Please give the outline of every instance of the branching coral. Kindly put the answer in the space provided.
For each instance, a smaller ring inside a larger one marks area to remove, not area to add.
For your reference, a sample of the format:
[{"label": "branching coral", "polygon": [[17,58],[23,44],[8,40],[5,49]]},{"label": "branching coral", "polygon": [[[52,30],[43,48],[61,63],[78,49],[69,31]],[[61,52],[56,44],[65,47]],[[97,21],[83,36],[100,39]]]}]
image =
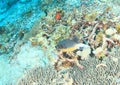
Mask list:
[{"label": "branching coral", "polygon": [[44,68],[40,67],[33,69],[29,71],[21,78],[20,79],[17,83],[16,85],[34,85],[32,84],[39,85],[62,85],[60,84],[65,85],[72,85],[73,81],[73,79],[69,77],[69,74],[64,74],[60,75],[62,74],[56,72],[52,66],[48,66]]},{"label": "branching coral", "polygon": [[[119,73],[120,69],[120,67],[119,63],[115,62],[111,59],[113,58],[105,58],[107,59],[103,62],[99,62],[101,61],[94,59],[96,58],[92,58],[87,61],[81,61],[82,64],[86,66],[84,67],[88,69],[80,70],[78,72],[78,68],[74,67],[75,68],[71,70],[71,73],[73,80],[74,78],[75,84],[81,85],[85,84],[86,85],[92,84],[91,85],[103,84],[107,84],[110,83],[108,84],[112,85],[110,84],[119,85],[120,82],[118,82],[116,81],[120,78],[115,74]],[[97,65],[101,65],[99,64],[105,65],[107,66],[99,66],[97,69],[96,67]],[[118,61],[119,62],[120,60]]]}]

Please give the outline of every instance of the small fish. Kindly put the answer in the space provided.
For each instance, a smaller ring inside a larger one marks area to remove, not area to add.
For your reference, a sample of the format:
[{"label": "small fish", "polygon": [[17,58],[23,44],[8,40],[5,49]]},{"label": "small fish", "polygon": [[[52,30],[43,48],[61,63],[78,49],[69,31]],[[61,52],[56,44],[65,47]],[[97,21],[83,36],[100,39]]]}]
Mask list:
[{"label": "small fish", "polygon": [[56,20],[60,20],[61,18],[61,14],[58,10],[58,12],[56,12],[55,18]]},{"label": "small fish", "polygon": [[58,49],[65,49],[74,47],[77,43],[78,42],[76,42],[72,39],[67,38],[69,39],[65,39],[63,40],[58,42],[57,46],[55,46],[57,50]]},{"label": "small fish", "polygon": [[63,52],[69,52],[73,51],[77,49],[77,46],[76,46],[79,42],[79,40],[77,36],[73,36],[72,39],[68,39],[70,38],[66,39],[63,40],[59,42],[58,43],[56,47],[55,45],[56,49],[59,49]]}]

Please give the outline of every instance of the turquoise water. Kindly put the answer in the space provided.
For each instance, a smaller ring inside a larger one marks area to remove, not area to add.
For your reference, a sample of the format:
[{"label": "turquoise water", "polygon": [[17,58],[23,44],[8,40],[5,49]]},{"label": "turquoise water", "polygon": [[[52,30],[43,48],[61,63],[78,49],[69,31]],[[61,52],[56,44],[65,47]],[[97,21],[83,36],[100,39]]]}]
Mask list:
[{"label": "turquoise water", "polygon": [[[19,40],[17,32],[22,29],[28,30],[31,29],[32,26],[34,22],[37,18],[45,15],[45,14],[41,9],[41,3],[43,1],[37,0],[5,0],[1,0],[0,3],[0,29],[4,29],[0,31],[3,31],[4,33],[1,32],[0,37],[0,43],[5,45],[8,44],[10,44],[9,45],[3,53],[3,51],[1,48],[0,53],[0,85],[16,85],[17,82],[20,77],[24,74],[26,69],[28,69],[32,68],[36,66],[36,67],[40,65],[41,66],[46,66],[44,65],[48,62],[47,59],[40,59],[38,56],[38,59],[34,60],[35,58],[31,57],[33,56],[28,56],[28,54],[26,52],[24,55],[25,50],[19,55],[23,54],[19,60],[14,61],[10,62],[10,57],[14,50],[13,51],[13,46],[15,45],[11,45],[14,43],[15,44],[17,40]],[[31,52],[32,54],[28,53],[31,55],[39,55],[43,56],[44,54],[40,51],[35,53],[32,53],[34,50],[31,50]],[[30,15],[32,16],[27,17],[27,15],[24,16],[24,13],[28,12],[31,11],[35,14]],[[4,36],[8,36],[10,38],[6,41],[3,41],[7,38],[2,37]],[[28,49],[30,48],[25,48]],[[9,52],[8,50],[9,48]],[[27,56],[25,55],[27,54]],[[38,60],[40,61],[37,61]]]}]

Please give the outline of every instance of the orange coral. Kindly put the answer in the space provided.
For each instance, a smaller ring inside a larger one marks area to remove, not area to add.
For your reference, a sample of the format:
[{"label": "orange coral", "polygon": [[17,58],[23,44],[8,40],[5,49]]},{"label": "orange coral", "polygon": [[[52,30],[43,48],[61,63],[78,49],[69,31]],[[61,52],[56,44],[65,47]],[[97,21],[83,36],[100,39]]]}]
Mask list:
[{"label": "orange coral", "polygon": [[61,14],[58,10],[58,12],[56,12],[55,18],[56,20],[60,20],[61,18]]}]

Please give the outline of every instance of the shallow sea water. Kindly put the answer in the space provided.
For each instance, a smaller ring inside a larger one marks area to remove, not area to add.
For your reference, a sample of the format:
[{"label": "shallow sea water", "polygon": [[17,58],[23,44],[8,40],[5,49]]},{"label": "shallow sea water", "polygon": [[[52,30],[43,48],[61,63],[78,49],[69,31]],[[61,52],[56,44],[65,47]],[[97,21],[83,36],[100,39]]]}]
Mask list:
[{"label": "shallow sea water", "polygon": [[[120,0],[0,0],[0,85],[120,85],[120,43]],[[59,57],[60,55],[59,50],[64,53],[66,53],[68,57],[74,56],[72,57],[80,55],[82,60],[77,60],[72,59],[74,62],[74,66],[72,66],[70,61],[66,61],[68,62],[63,65],[65,57],[62,61]],[[97,48],[101,49],[102,45],[107,51],[108,55],[106,55],[106,51],[102,49],[103,54],[99,54]],[[77,62],[85,67],[83,69],[79,69]],[[106,46],[106,42],[107,40],[110,44]],[[55,67],[55,63],[58,63],[58,67]],[[78,38],[73,38],[74,34]],[[56,70],[61,69],[60,72]],[[103,37],[105,34],[105,40]],[[79,46],[75,48],[74,46]],[[75,52],[76,50],[80,52]],[[81,48],[78,47],[81,46]]]}]

